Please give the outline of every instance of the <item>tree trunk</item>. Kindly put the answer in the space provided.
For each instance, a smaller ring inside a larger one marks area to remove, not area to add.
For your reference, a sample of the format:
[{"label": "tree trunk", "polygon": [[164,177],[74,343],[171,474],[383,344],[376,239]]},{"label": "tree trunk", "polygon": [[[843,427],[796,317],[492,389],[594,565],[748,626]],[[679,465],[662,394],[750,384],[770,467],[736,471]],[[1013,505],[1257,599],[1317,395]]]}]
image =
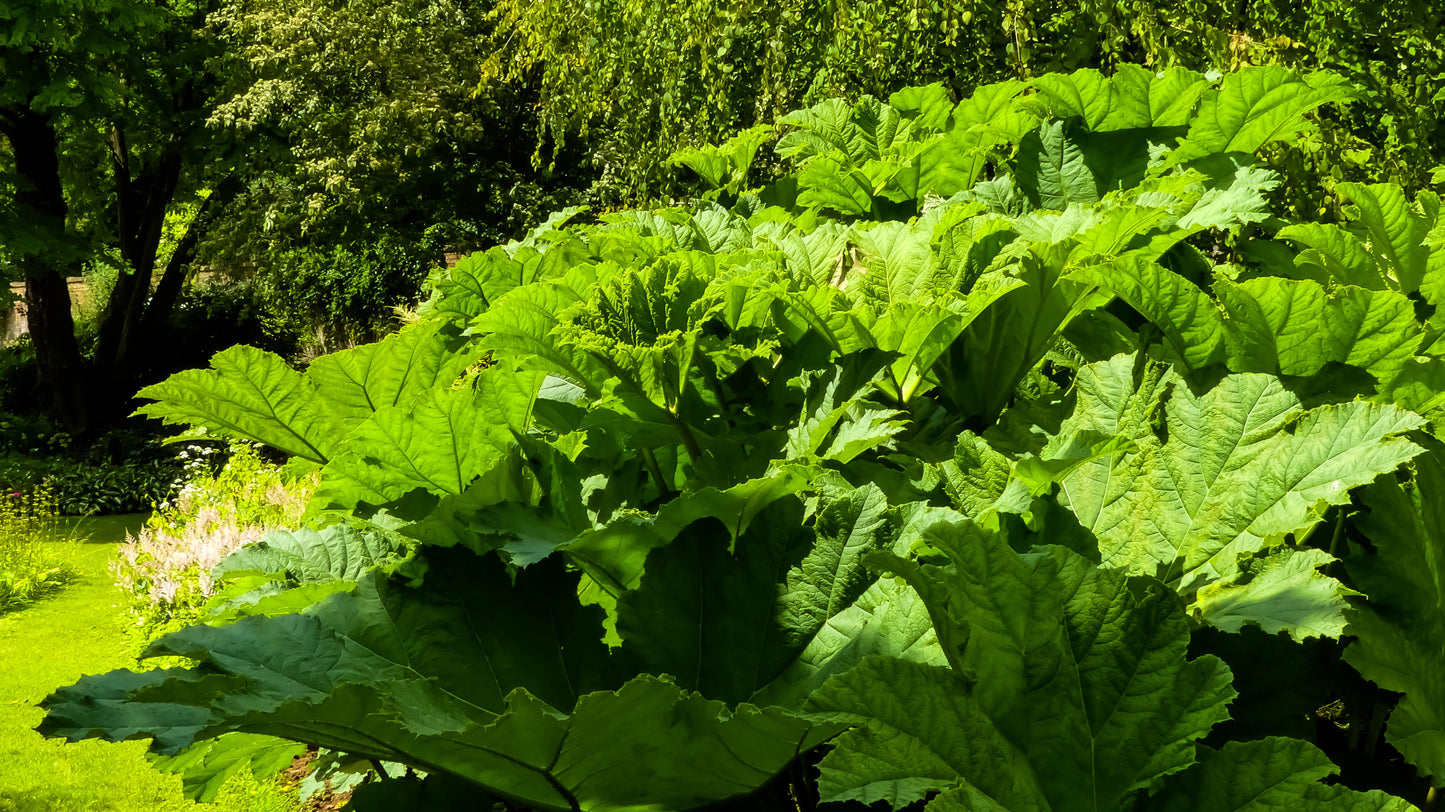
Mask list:
[{"label": "tree trunk", "polygon": [[239,195],[245,184],[239,174],[231,174],[220,182],[202,204],[169,259],[160,277],[140,325],[138,346],[148,349],[163,338],[166,324],[182,290],[189,266],[194,259],[197,246],[207,230],[225,208]]},{"label": "tree trunk", "polygon": [[6,115],[5,130],[13,149],[16,168],[22,179],[15,199],[23,216],[33,218],[34,240],[16,247],[26,284],[27,321],[36,352],[41,385],[49,399],[54,414],[68,432],[78,436],[86,434],[95,424],[97,404],[92,386],[93,379],[76,343],[67,275],[79,275],[85,258],[67,234],[66,221],[68,211],[60,176],[58,138],[50,115],[27,110],[11,110]]},{"label": "tree trunk", "polygon": [[122,128],[112,128],[112,159],[117,195],[117,232],[122,257],[130,271],[119,276],[99,320],[96,348],[91,363],[104,387],[107,402],[123,408],[126,398],[124,390],[132,383],[133,362],[140,322],[150,299],[154,268],[166,213],[174,197],[179,181],[182,162],[178,144],[155,165],[146,167],[133,178],[129,151]]}]

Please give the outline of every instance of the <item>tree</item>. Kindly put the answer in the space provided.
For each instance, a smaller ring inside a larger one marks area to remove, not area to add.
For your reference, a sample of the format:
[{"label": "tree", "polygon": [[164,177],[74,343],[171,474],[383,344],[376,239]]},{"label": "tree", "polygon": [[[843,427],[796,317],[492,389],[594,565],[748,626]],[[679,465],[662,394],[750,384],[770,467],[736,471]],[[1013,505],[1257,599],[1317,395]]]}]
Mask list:
[{"label": "tree", "polygon": [[[0,41],[0,131],[11,145],[10,165],[0,169],[0,240],[7,244],[6,271],[24,280],[30,332],[35,346],[42,387],[55,417],[72,433],[85,434],[109,420],[129,398],[125,392],[139,356],[162,336],[202,233],[239,189],[243,180],[230,168],[233,148],[204,129],[220,83],[207,65],[217,51],[202,33],[210,9],[205,2],[172,4],[143,0],[6,0],[0,7]],[[77,341],[67,281],[106,247],[116,250],[124,268],[100,316],[94,349],[87,356]],[[168,210],[210,188],[183,236],[161,265],[161,236]]]},{"label": "tree", "polygon": [[[535,130],[524,82],[478,91],[488,8],[465,0],[186,0],[180,5],[152,0],[0,0],[4,87],[0,92],[0,127],[12,156],[0,151],[0,244],[5,245],[4,270],[26,282],[30,325],[49,407],[70,432],[83,434],[122,414],[138,382],[139,362],[162,338],[191,264],[256,269],[272,291],[285,286],[295,249],[330,252],[337,243],[359,251],[396,238],[466,245],[506,238],[561,203],[554,180],[530,166]],[[119,258],[123,271],[100,317],[93,349],[77,344],[66,280],[103,254]],[[164,253],[162,223],[190,209],[196,212],[173,252]],[[438,238],[436,224],[454,224]]]},{"label": "tree", "polygon": [[1124,0],[937,0],[901,3],[819,3],[808,0],[703,0],[693,3],[497,0],[496,46],[484,67],[489,77],[537,82],[542,90],[537,112],[542,133],[556,140],[586,132],[613,161],[606,178],[622,197],[644,198],[666,187],[671,173],[665,160],[675,151],[720,138],[830,96],[884,98],[905,85],[944,82],[958,96],[988,82],[1094,67],[1111,71],[1124,64],[1226,71],[1245,65],[1280,64],[1297,69],[1326,68],[1342,73],[1368,92],[1363,104],[1326,119],[1322,135],[1302,151],[1305,166],[1276,165],[1302,184],[1307,175],[1338,176],[1348,180],[1393,181],[1415,190],[1430,183],[1432,170],[1445,160],[1445,121],[1438,113],[1445,96],[1445,51],[1439,6],[1426,0],[1388,0],[1345,9],[1337,3]]},{"label": "tree", "polygon": [[232,65],[233,88],[211,116],[211,124],[243,138],[263,131],[283,136],[286,149],[270,153],[255,186],[265,193],[247,195],[228,226],[228,236],[213,235],[211,247],[261,261],[297,248],[316,247],[328,252],[338,244],[370,243],[402,233],[413,238],[440,223],[456,225],[450,241],[486,246],[505,240],[567,202],[585,167],[557,174],[534,170],[531,159],[538,134],[534,111],[538,96],[532,83],[487,81],[480,68],[491,50],[491,3],[467,0],[231,0],[212,18],[213,29]]}]

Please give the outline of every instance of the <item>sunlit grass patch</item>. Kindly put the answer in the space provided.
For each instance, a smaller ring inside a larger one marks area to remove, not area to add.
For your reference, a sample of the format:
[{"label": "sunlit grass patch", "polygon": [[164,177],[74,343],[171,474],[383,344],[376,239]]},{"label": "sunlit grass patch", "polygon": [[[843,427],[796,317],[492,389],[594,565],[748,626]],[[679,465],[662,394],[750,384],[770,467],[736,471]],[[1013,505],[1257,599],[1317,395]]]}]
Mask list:
[{"label": "sunlit grass patch", "polygon": [[[293,795],[271,780],[239,775],[226,786],[214,804],[196,804],[183,797],[180,777],[155,770],[145,759],[146,741],[111,743],[94,740],[72,743],[43,737],[33,729],[44,715],[37,703],[54,690],[86,673],[133,666],[122,593],[114,586],[105,570],[117,547],[104,540],[122,537],[126,529],[135,530],[135,517],[110,517],[83,522],[79,528],[60,527],[57,535],[77,541],[41,541],[42,546],[66,545],[73,581],[60,595],[0,617],[0,812],[290,812],[298,807]],[[86,540],[99,526],[103,528],[89,544]]]}]

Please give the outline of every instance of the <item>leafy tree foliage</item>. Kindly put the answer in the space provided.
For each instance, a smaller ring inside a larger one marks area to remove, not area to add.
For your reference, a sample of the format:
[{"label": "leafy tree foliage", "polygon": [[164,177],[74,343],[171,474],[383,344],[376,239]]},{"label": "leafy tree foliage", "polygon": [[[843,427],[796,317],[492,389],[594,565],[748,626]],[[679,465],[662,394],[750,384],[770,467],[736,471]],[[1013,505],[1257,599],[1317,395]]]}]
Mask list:
[{"label": "leafy tree foliage", "polygon": [[362,3],[303,0],[237,0],[222,4],[208,23],[229,64],[227,95],[210,114],[209,123],[220,132],[243,137],[259,133],[279,135],[285,145],[271,148],[223,232],[214,234],[207,254],[252,257],[285,273],[285,251],[330,250],[339,244],[354,252],[389,249],[387,241],[444,242],[451,248],[500,243],[540,220],[572,186],[584,186],[589,172],[573,168],[559,177],[533,170],[529,160],[536,133],[531,85],[484,83],[480,71],[493,27],[484,4],[453,0],[377,0]]},{"label": "leafy tree foliage", "polygon": [[[237,190],[227,146],[205,132],[206,111],[215,98],[216,82],[206,65],[216,51],[199,33],[209,8],[204,4],[173,6],[142,2],[74,2],[8,5],[9,38],[3,52],[4,80],[0,96],[0,131],[8,140],[10,164],[4,168],[5,206],[0,213],[8,272],[25,280],[29,321],[39,366],[58,417],[72,431],[84,431],[99,422],[127,384],[137,357],[162,334],[203,230]],[[79,276],[85,264],[108,246],[116,247],[123,269],[100,318],[94,353],[85,358],[76,340],[66,276]],[[213,187],[169,257],[159,255],[167,213],[208,186]]]},{"label": "leafy tree foliage", "polygon": [[[721,2],[689,3],[499,0],[497,46],[487,70],[505,78],[541,76],[541,121],[546,133],[559,140],[576,131],[595,131],[606,166],[604,184],[623,193],[654,190],[666,181],[661,161],[677,149],[720,138],[828,97],[884,96],[905,86],[940,81],[962,96],[985,83],[1092,66],[1112,71],[1126,64],[1227,71],[1244,65],[1271,64],[1337,70],[1366,92],[1367,100],[1350,111],[1327,115],[1321,134],[1303,143],[1304,149],[1278,162],[1299,185],[1314,189],[1311,175],[1399,183],[1412,190],[1430,182],[1432,170],[1445,162],[1445,133],[1439,113],[1445,98],[1445,61],[1438,8],[1422,0],[1394,0],[1347,8],[1335,3],[1109,0],[1027,3],[1010,0],[919,0],[907,3]],[[1322,195],[1312,190],[1312,199],[1289,201],[1301,215],[1314,217]]]}]

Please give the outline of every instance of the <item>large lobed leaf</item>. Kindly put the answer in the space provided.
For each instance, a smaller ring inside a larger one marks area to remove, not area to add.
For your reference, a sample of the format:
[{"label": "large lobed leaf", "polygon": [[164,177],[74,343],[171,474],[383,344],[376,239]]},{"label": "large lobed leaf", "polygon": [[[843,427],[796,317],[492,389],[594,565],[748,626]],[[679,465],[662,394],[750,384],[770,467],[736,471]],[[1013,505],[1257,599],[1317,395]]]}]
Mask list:
[{"label": "large lobed leaf", "polygon": [[1386,723],[1386,739],[1436,786],[1445,786],[1445,680],[1440,679],[1445,667],[1445,506],[1439,495],[1445,491],[1445,465],[1438,451],[1416,458],[1414,480],[1406,485],[1385,479],[1367,489],[1362,496],[1368,511],[1357,522],[1377,551],[1352,555],[1345,561],[1349,574],[1369,598],[1349,614],[1349,632],[1358,639],[1346,649],[1345,660],[1382,687],[1405,695]]},{"label": "large lobed leaf", "polygon": [[[1136,389],[1133,358],[1121,356],[1080,370],[1075,412],[1051,442],[1047,455],[1062,459],[1078,456],[1094,437],[1118,437],[1131,442],[1135,450],[1084,460],[1061,478],[1061,498],[1096,538],[1103,565],[1159,577],[1179,591],[1207,621],[1211,612],[1228,612],[1228,625],[1254,621],[1301,638],[1340,630],[1341,587],[1318,583],[1318,557],[1281,568],[1255,560],[1268,571],[1241,570],[1240,558],[1278,547],[1285,535],[1302,533],[1322,520],[1322,506],[1347,503],[1351,489],[1366,484],[1421,452],[1402,433],[1423,426],[1422,418],[1393,406],[1359,401],[1304,409],[1298,398],[1271,375],[1231,374],[1207,391],[1196,395],[1181,379],[1154,377]],[[1147,415],[1162,411],[1162,437],[1155,434]],[[1320,599],[1312,614],[1300,604],[1311,594]],[[1246,592],[1231,594],[1223,588],[1232,584],[1241,588],[1265,578]]]},{"label": "large lobed leaf", "polygon": [[214,355],[210,369],[179,372],[165,381],[142,389],[137,396],[157,401],[138,408],[137,413],[175,423],[206,427],[227,436],[250,439],[313,462],[324,463],[338,452],[346,433],[344,425],[311,383],[274,354],[240,344]]},{"label": "large lobed leaf", "polygon": [[1188,626],[1171,593],[1156,581],[1095,568],[1078,555],[1056,547],[1020,556],[1000,537],[969,526],[936,526],[928,542],[946,554],[949,564],[917,566],[901,559],[892,562],[925,598],[951,668],[876,657],[826,682],[810,705],[824,716],[853,722],[859,726],[841,737],[820,765],[823,800],[885,801],[897,810],[935,791],[964,787],[1000,809],[1030,810],[1113,809],[1158,779],[1194,763],[1194,741],[1228,716],[1226,707],[1233,695],[1228,668],[1214,656],[1187,660]]},{"label": "large lobed leaf", "polygon": [[1358,792],[1336,784],[1325,784],[1320,781],[1340,771],[1318,748],[1306,742],[1292,739],[1272,737],[1252,742],[1230,742],[1217,750],[1201,748],[1198,764],[1168,782],[1164,791],[1141,806],[1142,812],[1231,812],[1308,809],[1323,812],[1409,812],[1415,808],[1402,799],[1392,797],[1381,791]]},{"label": "large lobed leaf", "polygon": [[307,370],[306,376],[316,387],[319,395],[349,430],[378,411],[392,407],[407,408],[427,390],[449,387],[469,365],[475,362],[479,353],[474,344],[449,335],[445,322],[434,320],[409,326],[379,342],[341,351],[317,358]]},{"label": "large lobed leaf", "polygon": [[272,531],[253,543],[242,547],[225,558],[212,572],[213,578],[220,579],[247,571],[267,575],[282,574],[289,582],[296,583],[335,580],[357,581],[369,570],[400,557],[401,545],[380,532],[359,530],[345,525],[332,525],[318,531],[304,528],[293,531]]},{"label": "large lobed leaf", "polygon": [[688,808],[747,792],[763,784],[799,754],[837,733],[841,725],[808,721],[779,708],[728,707],[648,675],[621,684],[600,641],[600,611],[577,606],[574,582],[557,567],[536,564],[511,581],[498,559],[465,553],[433,556],[424,588],[395,586],[372,573],[353,594],[335,596],[302,614],[248,619],[226,627],[194,627],[162,638],[152,652],[197,657],[205,666],[194,671],[118,672],[89,678],[48,698],[44,732],[73,739],[154,737],[156,750],[173,754],[200,738],[231,732],[274,735],[370,757],[453,773],[498,794],[543,810]]}]

